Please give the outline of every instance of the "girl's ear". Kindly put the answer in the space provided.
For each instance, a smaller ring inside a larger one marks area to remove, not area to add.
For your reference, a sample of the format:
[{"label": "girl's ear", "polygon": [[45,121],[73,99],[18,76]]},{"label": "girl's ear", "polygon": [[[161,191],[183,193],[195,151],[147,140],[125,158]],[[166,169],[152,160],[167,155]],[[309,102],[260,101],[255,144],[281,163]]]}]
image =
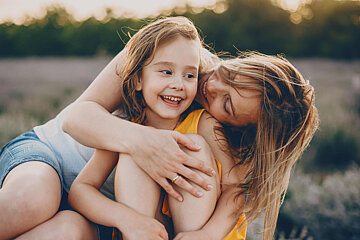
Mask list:
[{"label": "girl's ear", "polygon": [[137,91],[141,91],[142,89],[142,83],[141,78],[136,76],[135,79],[136,83],[135,90]]}]

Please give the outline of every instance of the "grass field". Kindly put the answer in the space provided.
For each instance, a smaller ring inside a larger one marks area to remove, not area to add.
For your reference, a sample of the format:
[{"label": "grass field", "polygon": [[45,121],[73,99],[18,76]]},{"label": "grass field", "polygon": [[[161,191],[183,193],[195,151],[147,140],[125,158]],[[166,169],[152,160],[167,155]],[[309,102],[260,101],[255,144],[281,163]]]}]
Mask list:
[{"label": "grass field", "polygon": [[[81,94],[101,70],[110,60],[110,58],[26,58],[22,59],[0,59],[0,146],[19,134],[47,121],[56,115],[60,110],[73,101]],[[316,97],[316,104],[319,110],[321,122],[317,136],[325,135],[330,131],[340,128],[359,139],[360,135],[360,61],[337,61],[325,59],[293,59],[292,62],[315,87]],[[341,189],[344,195],[354,195],[351,201],[356,206],[348,210],[352,212],[357,220],[360,215],[360,200],[357,196],[360,187],[346,189],[347,183],[352,182],[359,182],[359,171],[344,173],[340,177],[338,172],[331,176],[328,181],[339,181],[335,179],[344,179],[346,183]],[[296,181],[289,184],[293,196],[300,188],[303,193],[312,184],[313,188],[324,189],[317,192],[323,192],[327,199],[335,199],[337,203],[344,201],[339,199],[339,193],[332,189],[335,197],[326,191],[326,183],[312,182],[313,176],[305,176],[300,173],[295,175]],[[306,206],[313,206],[310,212],[316,209],[320,206],[314,203],[313,193],[309,192],[309,200],[303,200],[304,207],[300,208],[296,202],[299,197],[292,197],[293,200],[287,200],[289,206],[287,216],[297,207],[299,207],[296,211],[305,212]],[[249,239],[259,239],[254,231],[250,229]],[[343,238],[325,238],[329,239],[357,239],[350,237],[345,237],[350,235],[342,234]],[[305,220],[310,218],[305,216],[302,221],[305,227],[311,225]],[[349,221],[336,218],[335,226],[340,226],[337,221],[344,222]],[[338,212],[334,215],[340,214],[349,216],[350,212]],[[288,239],[312,239],[297,237],[288,237]],[[315,236],[318,230],[314,229],[310,236]],[[360,148],[358,140],[354,148]],[[312,144],[308,152],[312,152]],[[359,227],[353,231],[359,231]],[[345,202],[342,206],[349,203]],[[347,225],[343,226],[348,229]]]}]

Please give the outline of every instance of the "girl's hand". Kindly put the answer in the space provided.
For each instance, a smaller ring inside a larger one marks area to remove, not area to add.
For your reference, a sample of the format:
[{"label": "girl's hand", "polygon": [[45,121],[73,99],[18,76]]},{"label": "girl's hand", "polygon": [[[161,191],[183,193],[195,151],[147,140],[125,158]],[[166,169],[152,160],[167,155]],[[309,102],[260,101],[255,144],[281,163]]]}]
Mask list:
[{"label": "girl's hand", "polygon": [[122,229],[118,228],[121,232],[123,237],[124,237],[129,240],[140,240],[138,239],[147,240],[168,240],[168,234],[164,226],[159,222],[155,219],[141,214],[136,214],[136,217],[132,218],[127,221],[127,225],[121,228]]},{"label": "girl's hand", "polygon": [[190,184],[187,180],[189,180],[206,190],[210,190],[211,188],[208,181],[201,177],[190,168],[194,168],[199,170],[210,176],[215,176],[215,170],[205,165],[203,161],[192,157],[188,155],[178,146],[181,145],[191,150],[196,151],[200,150],[200,147],[193,143],[187,136],[175,131],[157,129],[149,127],[144,127],[134,146],[129,146],[131,150],[129,153],[140,168],[141,168],[171,196],[180,201],[182,201],[182,196],[173,187],[170,183],[176,176],[180,176],[174,182],[176,185],[197,197],[201,197],[202,195],[201,191],[197,188]]},{"label": "girl's hand", "polygon": [[182,232],[178,233],[174,239],[175,240],[210,240],[212,239],[211,236],[204,231],[200,230],[196,231],[186,232]]}]

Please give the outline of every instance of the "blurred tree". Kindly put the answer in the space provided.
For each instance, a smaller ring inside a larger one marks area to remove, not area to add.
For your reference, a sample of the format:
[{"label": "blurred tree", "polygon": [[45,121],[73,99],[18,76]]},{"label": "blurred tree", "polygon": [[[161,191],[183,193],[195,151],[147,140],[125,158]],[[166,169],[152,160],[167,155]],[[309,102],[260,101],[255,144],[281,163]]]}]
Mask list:
[{"label": "blurred tree", "polygon": [[[224,51],[234,54],[239,50],[257,50],[266,54],[284,53],[288,56],[297,57],[325,57],[351,59],[360,57],[360,1],[314,0],[307,4],[303,5],[295,12],[289,12],[273,4],[272,0],[218,0],[214,6],[206,9],[200,9],[189,6],[182,8],[175,8],[169,15],[184,15],[192,19],[202,32],[206,43],[210,43],[216,51]],[[0,57],[12,56],[45,55],[79,55],[116,54],[124,45],[123,38],[127,39],[124,28],[139,29],[147,20],[128,19],[122,18],[115,19],[111,10],[107,9],[107,14],[102,21],[92,17],[82,22],[76,22],[69,13],[60,8],[48,9],[47,14],[43,19],[29,20],[23,25],[17,25],[10,23],[0,24]]]}]

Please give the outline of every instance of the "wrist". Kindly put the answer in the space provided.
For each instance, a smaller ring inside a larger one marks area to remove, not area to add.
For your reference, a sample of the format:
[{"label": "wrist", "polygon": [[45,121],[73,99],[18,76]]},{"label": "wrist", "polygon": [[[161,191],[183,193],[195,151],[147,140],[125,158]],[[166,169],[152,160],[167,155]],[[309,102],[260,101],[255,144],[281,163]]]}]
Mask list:
[{"label": "wrist", "polygon": [[[114,138],[108,138],[107,140],[117,152],[129,154],[135,153],[137,152],[141,146],[139,139],[140,141],[143,137],[141,136],[144,132],[145,126],[138,124],[122,119],[120,119],[122,126],[123,127],[119,130],[122,132],[116,132]],[[119,121],[119,118],[117,118],[117,121]]]},{"label": "wrist", "polygon": [[120,211],[114,213],[113,216],[113,222],[114,220],[112,227],[118,228],[117,229],[121,232],[125,232],[129,229],[128,222],[133,220],[134,211],[131,209],[125,206],[122,206],[120,203],[119,205],[119,209]]},{"label": "wrist", "polygon": [[123,149],[122,153],[125,153],[131,155],[136,154],[143,146],[142,141],[145,137],[147,129],[147,127],[142,125],[133,123],[131,121],[131,123],[128,127],[127,137],[127,141],[121,141],[121,142]]}]

